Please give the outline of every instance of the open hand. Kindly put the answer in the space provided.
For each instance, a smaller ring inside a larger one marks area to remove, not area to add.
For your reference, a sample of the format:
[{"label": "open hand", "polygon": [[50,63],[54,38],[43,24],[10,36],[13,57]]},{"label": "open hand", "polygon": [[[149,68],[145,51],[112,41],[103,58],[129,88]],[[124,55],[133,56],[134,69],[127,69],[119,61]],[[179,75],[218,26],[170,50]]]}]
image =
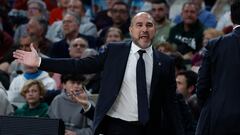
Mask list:
[{"label": "open hand", "polygon": [[39,65],[40,58],[37,52],[33,46],[33,44],[31,44],[30,47],[31,48],[31,52],[29,52],[21,50],[17,50],[14,52],[13,53],[13,57],[16,58],[17,62],[18,62],[31,67],[38,67]]}]

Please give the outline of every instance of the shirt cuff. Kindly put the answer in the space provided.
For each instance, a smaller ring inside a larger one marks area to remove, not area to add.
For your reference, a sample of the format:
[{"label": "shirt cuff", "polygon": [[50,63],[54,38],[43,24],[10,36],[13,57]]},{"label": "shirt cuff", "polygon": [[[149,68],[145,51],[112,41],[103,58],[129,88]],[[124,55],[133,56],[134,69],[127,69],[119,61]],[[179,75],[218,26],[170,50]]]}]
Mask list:
[{"label": "shirt cuff", "polygon": [[42,60],[40,56],[39,59],[38,67],[40,67],[41,61]]},{"label": "shirt cuff", "polygon": [[84,112],[88,112],[90,110],[91,106],[92,106],[90,102],[88,102],[88,108],[87,109],[83,108]]}]

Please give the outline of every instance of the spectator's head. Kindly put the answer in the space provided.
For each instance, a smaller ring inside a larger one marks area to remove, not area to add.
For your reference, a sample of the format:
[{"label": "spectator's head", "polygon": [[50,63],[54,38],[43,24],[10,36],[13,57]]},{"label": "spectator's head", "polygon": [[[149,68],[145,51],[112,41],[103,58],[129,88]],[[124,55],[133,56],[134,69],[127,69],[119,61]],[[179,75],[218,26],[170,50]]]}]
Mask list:
[{"label": "spectator's head", "polygon": [[240,25],[240,17],[239,19],[240,13],[240,1],[238,0],[234,0],[231,5],[231,19],[233,23],[233,24],[237,24]]},{"label": "spectator's head", "polygon": [[44,2],[41,0],[30,0],[27,2],[28,6],[28,13],[27,11],[28,15],[28,18],[30,18],[34,16],[42,16],[46,18],[47,20],[47,10],[45,2]]},{"label": "spectator's head", "polygon": [[177,92],[181,93],[186,99],[188,98],[196,92],[195,90],[195,86],[197,81],[197,74],[194,72],[190,70],[186,70],[188,71],[182,71],[178,73],[176,77],[177,87]]},{"label": "spectator's head", "polygon": [[38,43],[37,39],[28,35],[23,35],[25,36],[20,37],[19,48],[22,50],[30,52],[31,51],[30,44],[33,43],[35,49],[38,51]]},{"label": "spectator's head", "polygon": [[160,24],[164,22],[167,17],[168,19],[169,7],[165,0],[160,0],[162,1],[153,1],[152,4],[152,8],[151,13],[155,21],[155,22]]},{"label": "spectator's head", "polygon": [[65,8],[66,10],[69,2],[69,1],[70,0],[58,0],[58,7],[60,7],[65,10]]},{"label": "spectator's head", "polygon": [[185,25],[190,25],[194,24],[197,20],[198,13],[197,6],[192,2],[185,2],[183,6],[181,16],[182,14],[183,21]]},{"label": "spectator's head", "polygon": [[181,53],[177,52],[173,52],[169,54],[174,60],[175,66],[175,74],[177,74],[181,71],[187,70],[186,69],[186,64],[185,66],[183,55],[182,57]]},{"label": "spectator's head", "polygon": [[188,0],[191,2],[195,4],[197,8],[198,13],[200,10],[201,10],[203,2],[203,0]]},{"label": "spectator's head", "polygon": [[166,54],[169,54],[175,51],[175,48],[172,46],[174,45],[172,45],[168,42],[162,42],[159,44],[157,44],[155,48],[159,51]]},{"label": "spectator's head", "polygon": [[85,84],[86,78],[84,76],[77,74],[65,74],[61,76],[61,81],[63,85],[63,88],[68,96],[73,100],[72,95],[73,97],[73,93],[81,94],[85,89]]},{"label": "spectator's head", "polygon": [[75,13],[81,16],[81,17],[84,16],[85,16],[85,9],[83,4],[81,0],[70,0],[68,4],[67,11],[70,11]]},{"label": "spectator's head", "polygon": [[46,34],[48,29],[48,21],[43,17],[39,16],[35,16],[31,18],[27,24],[27,31],[29,35],[39,37],[37,38],[44,37],[45,37]]},{"label": "spectator's head", "polygon": [[45,88],[42,82],[38,80],[28,80],[24,85],[22,89],[20,94],[25,98],[27,103],[28,103],[30,108],[34,108],[39,105],[41,100],[44,96],[46,92]]},{"label": "spectator's head", "polygon": [[122,41],[123,40],[123,36],[122,32],[119,28],[115,27],[111,27],[107,30],[105,43],[116,42]]},{"label": "spectator's head", "polygon": [[71,58],[81,58],[83,53],[84,53],[84,51],[88,48],[88,44],[87,40],[84,39],[84,38],[78,37],[80,38],[77,38],[71,41],[70,43],[69,50],[69,54]]},{"label": "spectator's head", "polygon": [[111,12],[113,23],[114,26],[119,26],[127,22],[129,18],[129,8],[127,4],[123,2],[119,1],[120,2],[115,2],[112,7]]},{"label": "spectator's head", "polygon": [[221,31],[219,31],[213,28],[209,28],[209,29],[204,30],[203,35],[204,36],[203,39],[203,46],[205,46],[209,40],[210,40],[219,36],[223,35],[225,34]]},{"label": "spectator's head", "polygon": [[80,18],[81,20],[80,16],[75,13],[71,12],[68,12],[64,15],[63,20],[63,29],[65,37],[67,37],[73,35],[77,35],[79,33],[80,21],[81,21]]},{"label": "spectator's head", "polygon": [[129,26],[129,31],[131,36],[134,43],[141,48],[145,48],[149,47],[153,39],[156,32],[156,28],[155,23],[153,18],[149,13],[145,12],[142,12],[138,13],[132,18],[130,28]]},{"label": "spectator's head", "polygon": [[[28,36],[30,35],[26,35],[21,37],[20,38],[19,47],[21,50],[28,51],[30,52],[31,50],[30,46],[32,43],[34,47],[39,53],[39,47],[38,49],[39,44],[38,43],[38,39],[36,37]],[[24,66],[24,72],[29,73],[33,73],[37,71],[37,68],[36,67]]]}]

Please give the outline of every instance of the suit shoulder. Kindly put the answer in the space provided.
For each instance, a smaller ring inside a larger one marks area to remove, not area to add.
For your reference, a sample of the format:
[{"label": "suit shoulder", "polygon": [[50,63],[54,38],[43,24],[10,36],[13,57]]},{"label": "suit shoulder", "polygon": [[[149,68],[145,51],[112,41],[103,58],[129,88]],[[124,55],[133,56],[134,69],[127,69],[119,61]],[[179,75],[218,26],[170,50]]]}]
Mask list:
[{"label": "suit shoulder", "polygon": [[128,42],[113,42],[108,44],[107,43],[107,48],[112,49],[119,49],[127,47],[130,47],[130,43]]},{"label": "suit shoulder", "polygon": [[172,55],[168,55],[163,53],[156,50],[153,52],[155,52],[157,59],[158,59],[167,63],[172,64],[173,64],[175,60],[173,56]]}]

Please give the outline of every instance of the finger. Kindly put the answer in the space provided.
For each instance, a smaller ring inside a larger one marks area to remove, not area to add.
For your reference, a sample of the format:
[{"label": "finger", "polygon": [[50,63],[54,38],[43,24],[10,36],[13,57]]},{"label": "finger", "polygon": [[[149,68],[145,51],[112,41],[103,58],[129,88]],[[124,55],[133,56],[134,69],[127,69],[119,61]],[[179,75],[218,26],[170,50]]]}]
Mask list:
[{"label": "finger", "polygon": [[22,54],[17,52],[13,52],[13,57],[18,59],[22,59],[23,57],[23,55]]},{"label": "finger", "polygon": [[35,48],[34,47],[33,43],[30,44],[31,51],[35,53],[36,55],[37,52]]}]

